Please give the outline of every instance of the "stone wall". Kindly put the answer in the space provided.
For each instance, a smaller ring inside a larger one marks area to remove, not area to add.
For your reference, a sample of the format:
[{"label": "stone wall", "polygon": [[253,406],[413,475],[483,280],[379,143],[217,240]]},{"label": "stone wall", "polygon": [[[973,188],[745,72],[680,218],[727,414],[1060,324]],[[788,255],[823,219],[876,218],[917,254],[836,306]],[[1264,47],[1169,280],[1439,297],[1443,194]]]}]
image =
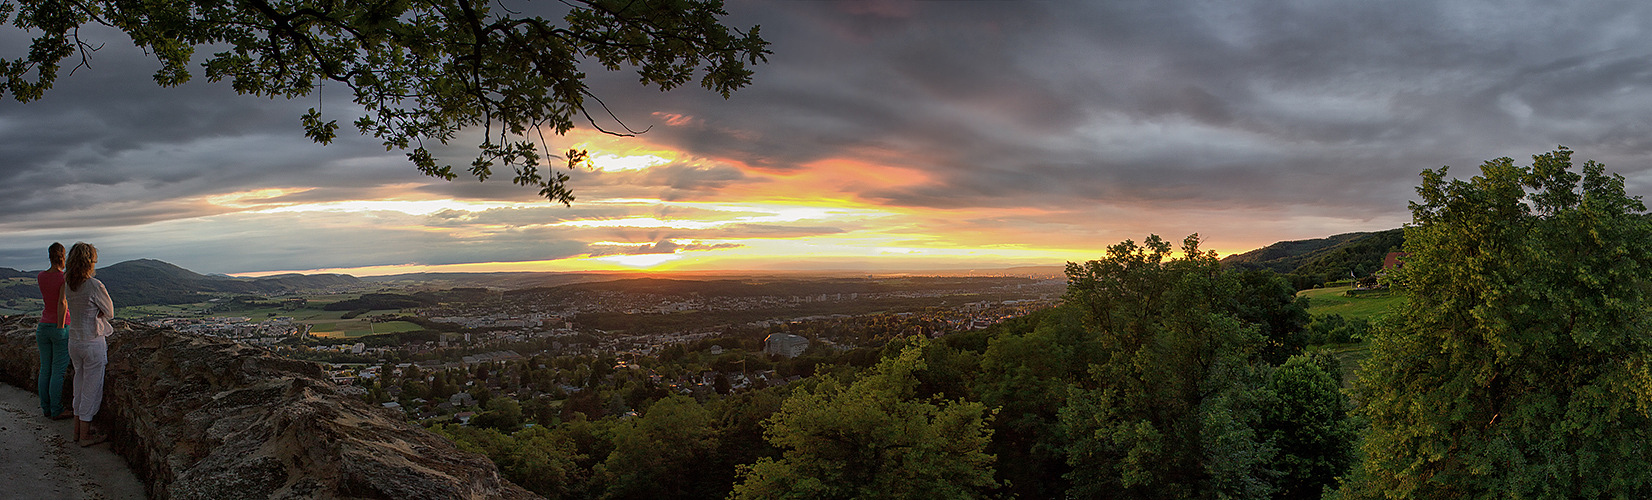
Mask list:
[{"label": "stone wall", "polygon": [[[402,419],[399,414],[339,393],[317,364],[276,357],[265,350],[228,341],[117,321],[117,330],[110,338],[104,404],[94,423],[110,435],[114,451],[125,456],[154,499],[303,498],[445,499],[450,498],[536,498],[533,494],[505,480],[487,457],[457,450],[452,443]],[[38,364],[32,317],[0,317],[0,381],[33,391]]]}]

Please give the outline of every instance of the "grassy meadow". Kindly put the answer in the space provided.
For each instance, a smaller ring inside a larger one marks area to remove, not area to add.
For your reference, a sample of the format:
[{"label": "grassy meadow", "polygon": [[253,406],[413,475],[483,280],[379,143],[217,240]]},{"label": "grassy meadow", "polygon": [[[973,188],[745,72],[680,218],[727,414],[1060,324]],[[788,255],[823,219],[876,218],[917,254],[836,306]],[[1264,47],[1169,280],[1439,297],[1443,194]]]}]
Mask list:
[{"label": "grassy meadow", "polygon": [[[29,314],[40,314],[43,302],[38,299],[20,298],[6,300],[0,300],[0,315]],[[34,278],[8,278],[0,279],[0,288],[7,288],[20,285],[31,287],[37,286]]]},{"label": "grassy meadow", "polygon": [[[1309,298],[1308,312],[1315,317],[1337,314],[1347,319],[1363,318],[1374,322],[1398,310],[1405,297],[1403,291],[1392,289],[1354,292],[1351,286],[1339,286],[1300,291],[1297,296]],[[1361,362],[1370,356],[1369,342],[1359,342],[1346,344],[1334,344],[1323,346],[1337,356],[1341,363],[1344,386],[1350,385],[1355,379]]]},{"label": "grassy meadow", "polygon": [[342,318],[350,311],[327,311],[320,308],[335,302],[357,298],[360,294],[315,294],[301,296],[308,301],[304,307],[294,310],[272,307],[224,309],[220,304],[211,302],[171,305],[149,305],[125,307],[117,307],[117,317],[136,318],[148,316],[177,317],[247,317],[254,321],[260,321],[273,317],[292,317],[295,323],[311,325],[311,334],[322,337],[339,338],[352,338],[376,334],[416,331],[422,328],[413,323],[397,321],[370,324],[367,317],[385,314],[399,314],[400,310],[375,310],[350,319]]},{"label": "grassy meadow", "polygon": [[1374,321],[1395,311],[1404,299],[1404,292],[1392,289],[1373,291],[1364,291],[1354,292],[1350,286],[1333,287],[1304,290],[1298,293],[1298,297],[1307,297],[1309,301],[1309,313],[1315,316],[1338,314],[1347,319],[1362,318]]}]

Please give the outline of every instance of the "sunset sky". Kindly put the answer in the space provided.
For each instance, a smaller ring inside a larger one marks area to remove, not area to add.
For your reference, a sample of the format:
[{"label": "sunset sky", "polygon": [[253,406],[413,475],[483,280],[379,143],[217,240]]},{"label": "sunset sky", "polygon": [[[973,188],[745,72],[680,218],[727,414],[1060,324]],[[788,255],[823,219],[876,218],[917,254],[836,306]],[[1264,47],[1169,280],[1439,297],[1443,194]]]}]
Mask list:
[{"label": "sunset sky", "polygon": [[[1280,241],[1402,226],[1421,169],[1450,165],[1457,176],[1472,175],[1483,160],[1507,155],[1522,162],[1562,144],[1626,177],[1631,194],[1652,192],[1652,4],[1516,2],[1221,1],[871,2],[729,0],[727,24],[760,26],[774,53],[749,86],[727,100],[694,86],[667,93],[637,85],[634,73],[593,70],[592,87],[640,137],[618,138],[576,129],[551,147],[589,147],[598,169],[572,171],[573,207],[550,203],[504,179],[443,181],[422,176],[398,151],[389,152],[348,125],[356,116],[341,85],[293,102],[244,96],[202,78],[177,88],[158,88],[149,77],[159,64],[109,30],[83,34],[109,43],[36,103],[0,103],[0,268],[42,269],[49,242],[91,241],[101,249],[103,265],[138,258],[160,259],[202,273],[251,274],[322,270],[364,275],[427,271],[582,270],[590,269],[911,271],[1049,265],[1099,257],[1107,245],[1156,233],[1174,241],[1195,232],[1224,256]],[[304,139],[298,117],[317,103],[344,126],[332,146]],[[23,55],[27,34],[0,28],[0,56]],[[465,165],[477,140],[469,135],[437,154]]]}]

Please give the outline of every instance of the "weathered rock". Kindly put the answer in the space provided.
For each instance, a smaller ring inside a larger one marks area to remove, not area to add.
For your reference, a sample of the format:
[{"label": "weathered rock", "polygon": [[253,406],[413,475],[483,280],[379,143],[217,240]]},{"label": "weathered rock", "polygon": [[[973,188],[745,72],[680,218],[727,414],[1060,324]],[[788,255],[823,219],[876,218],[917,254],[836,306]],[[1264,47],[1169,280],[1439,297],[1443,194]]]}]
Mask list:
[{"label": "weathered rock", "polygon": [[[94,422],[110,434],[115,450],[127,458],[154,498],[207,499],[242,498],[378,498],[388,499],[535,498],[533,494],[505,480],[488,458],[456,449],[450,441],[402,420],[399,415],[338,392],[317,364],[277,357],[262,349],[225,340],[120,322],[111,338],[103,407]],[[0,381],[32,390],[38,366],[32,318],[7,317],[0,322]]]}]

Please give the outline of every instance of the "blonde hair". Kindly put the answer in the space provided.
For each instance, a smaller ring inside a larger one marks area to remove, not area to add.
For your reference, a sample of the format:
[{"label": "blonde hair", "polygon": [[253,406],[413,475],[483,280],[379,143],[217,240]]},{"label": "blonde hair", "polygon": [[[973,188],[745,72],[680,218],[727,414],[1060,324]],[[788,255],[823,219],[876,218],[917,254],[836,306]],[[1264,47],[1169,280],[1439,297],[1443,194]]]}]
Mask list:
[{"label": "blonde hair", "polygon": [[68,251],[66,270],[66,282],[71,290],[78,291],[80,285],[96,274],[95,267],[97,259],[97,250],[93,245],[82,242],[77,242]]}]

